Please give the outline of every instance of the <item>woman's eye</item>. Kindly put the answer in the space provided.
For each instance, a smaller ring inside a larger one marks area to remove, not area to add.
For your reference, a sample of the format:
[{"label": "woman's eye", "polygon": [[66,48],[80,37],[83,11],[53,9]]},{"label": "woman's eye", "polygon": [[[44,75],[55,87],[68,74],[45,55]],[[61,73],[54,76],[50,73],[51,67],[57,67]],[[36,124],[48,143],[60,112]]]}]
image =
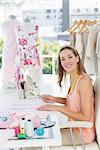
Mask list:
[{"label": "woman's eye", "polygon": [[66,59],[62,58],[61,61],[64,61]]},{"label": "woman's eye", "polygon": [[72,56],[69,56],[69,58],[72,58]]}]

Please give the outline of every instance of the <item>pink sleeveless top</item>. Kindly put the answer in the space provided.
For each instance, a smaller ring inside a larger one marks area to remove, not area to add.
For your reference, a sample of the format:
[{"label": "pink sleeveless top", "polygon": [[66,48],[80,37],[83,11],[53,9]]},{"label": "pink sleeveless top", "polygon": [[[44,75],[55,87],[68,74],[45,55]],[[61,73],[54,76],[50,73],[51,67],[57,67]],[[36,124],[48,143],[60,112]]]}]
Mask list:
[{"label": "pink sleeveless top", "polygon": [[[80,96],[77,92],[77,85],[79,81],[83,75],[81,75],[77,81],[74,89],[71,96],[70,97],[70,107],[72,111],[77,112],[81,112],[82,111],[81,104],[81,100]],[[95,127],[94,126],[91,128],[83,128],[82,132],[83,130],[83,136],[85,143],[92,143],[90,142],[94,141],[95,137]],[[93,98],[92,109],[91,117],[89,121],[94,122],[94,100]],[[78,134],[80,133],[78,128],[74,128],[73,131]]]}]

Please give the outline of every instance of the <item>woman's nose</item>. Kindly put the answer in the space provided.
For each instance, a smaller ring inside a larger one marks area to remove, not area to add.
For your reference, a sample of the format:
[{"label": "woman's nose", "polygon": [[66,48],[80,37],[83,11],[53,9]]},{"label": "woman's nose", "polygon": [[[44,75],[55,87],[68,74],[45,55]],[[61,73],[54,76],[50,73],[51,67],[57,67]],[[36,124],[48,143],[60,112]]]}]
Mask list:
[{"label": "woman's nose", "polygon": [[66,64],[69,64],[70,62],[67,58],[65,61]]}]

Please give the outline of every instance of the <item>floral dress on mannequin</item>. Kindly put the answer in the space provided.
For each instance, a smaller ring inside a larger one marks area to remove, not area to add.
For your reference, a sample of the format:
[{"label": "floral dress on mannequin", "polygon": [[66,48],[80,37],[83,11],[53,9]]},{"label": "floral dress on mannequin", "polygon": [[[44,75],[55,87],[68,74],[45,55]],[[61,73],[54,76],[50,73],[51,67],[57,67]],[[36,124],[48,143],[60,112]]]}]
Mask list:
[{"label": "floral dress on mannequin", "polygon": [[18,48],[16,55],[15,63],[16,65],[16,69],[15,78],[18,88],[21,82],[25,80],[26,82],[28,92],[29,90],[32,91],[32,90],[38,93],[39,92],[37,86],[38,88],[38,81],[42,72],[40,62],[39,52],[37,48],[38,34],[38,27],[36,24],[35,28],[32,23],[25,23],[21,25],[18,25],[16,31],[16,36],[17,40]]}]

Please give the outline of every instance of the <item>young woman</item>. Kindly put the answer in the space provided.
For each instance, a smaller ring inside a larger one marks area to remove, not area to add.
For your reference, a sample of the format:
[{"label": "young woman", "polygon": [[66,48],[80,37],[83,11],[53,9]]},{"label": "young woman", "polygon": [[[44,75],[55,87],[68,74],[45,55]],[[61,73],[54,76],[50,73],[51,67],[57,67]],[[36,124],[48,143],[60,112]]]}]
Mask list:
[{"label": "young woman", "polygon": [[[66,98],[55,97],[50,95],[43,95],[42,98],[45,102],[57,102],[65,104],[66,105],[60,106],[51,104],[43,105],[37,109],[39,110],[48,111],[48,110],[52,111],[53,110],[58,111],[68,116],[70,120],[86,121],[90,121],[94,122],[94,102],[93,87],[92,82],[88,75],[87,75],[78,53],[77,50],[72,47],[68,46],[64,46],[66,47],[62,47],[59,53],[58,58],[58,68],[59,84],[61,88],[61,85],[63,78],[66,74],[70,74],[70,84],[71,82],[70,88],[66,97]],[[95,138],[95,130],[94,126],[91,128],[84,128],[83,131],[84,142],[87,143],[91,143]],[[64,142],[63,145],[72,145],[71,139],[70,136],[69,129],[62,129],[62,137]],[[78,128],[74,128],[73,130],[76,141],[75,141],[78,146],[80,143],[79,129]],[[66,130],[68,131],[66,132],[65,130]]]}]

